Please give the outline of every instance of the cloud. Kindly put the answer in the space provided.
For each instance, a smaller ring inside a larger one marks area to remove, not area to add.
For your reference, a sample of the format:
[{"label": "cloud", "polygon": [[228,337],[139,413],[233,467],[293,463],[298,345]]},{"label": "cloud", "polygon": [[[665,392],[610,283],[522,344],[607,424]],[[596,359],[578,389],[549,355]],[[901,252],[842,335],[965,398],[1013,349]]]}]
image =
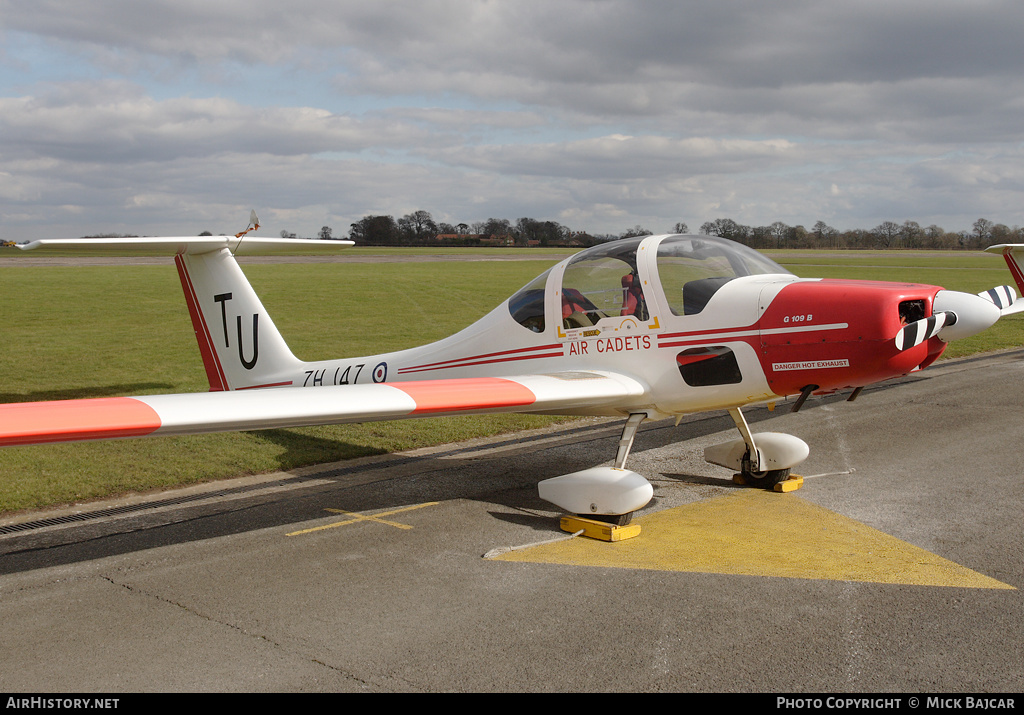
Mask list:
[{"label": "cloud", "polygon": [[697,137],[682,139],[649,135],[640,137],[611,135],[592,139],[554,143],[523,145],[478,146],[431,152],[427,155],[441,162],[500,174],[537,175],[577,179],[598,178],[606,181],[641,178],[652,180],[682,176],[756,171],[772,165],[784,164],[797,147],[785,139],[758,140],[720,139]]},{"label": "cloud", "polygon": [[396,214],[422,208],[452,220],[529,216],[579,221],[595,232],[616,232],[639,224],[699,223],[725,215],[747,224],[832,222],[843,228],[909,218],[959,229],[983,214],[1007,224],[1024,224],[1021,178],[1024,65],[1018,46],[1024,27],[1024,5],[1002,0],[816,3],[803,0],[707,2],[594,0],[492,2],[481,0],[246,2],[0,0],[0,233],[56,233],[88,221],[94,230],[158,231],[183,215],[212,220],[259,202],[260,213],[293,223],[282,227],[307,233],[372,212]]},{"label": "cloud", "polygon": [[112,163],[170,160],[186,156],[205,156],[226,152],[247,152],[289,155],[325,152],[358,152],[368,146],[384,147],[427,141],[426,133],[407,123],[360,120],[311,107],[246,107],[231,99],[182,97],[160,101],[144,94],[140,87],[110,81],[52,86],[37,97],[0,98],[0,149],[7,157],[42,156],[72,160],[101,160]]}]

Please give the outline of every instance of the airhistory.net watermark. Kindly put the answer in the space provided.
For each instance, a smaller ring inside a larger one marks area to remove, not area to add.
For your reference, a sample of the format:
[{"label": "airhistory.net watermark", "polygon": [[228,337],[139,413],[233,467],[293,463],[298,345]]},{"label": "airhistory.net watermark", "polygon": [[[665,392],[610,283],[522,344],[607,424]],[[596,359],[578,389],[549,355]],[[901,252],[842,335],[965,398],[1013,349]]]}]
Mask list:
[{"label": "airhistory.net watermark", "polygon": [[31,697],[18,697],[10,696],[5,700],[5,709],[63,709],[67,710],[82,709],[117,709],[120,698],[102,698],[98,697],[88,698],[68,698],[35,696]]}]

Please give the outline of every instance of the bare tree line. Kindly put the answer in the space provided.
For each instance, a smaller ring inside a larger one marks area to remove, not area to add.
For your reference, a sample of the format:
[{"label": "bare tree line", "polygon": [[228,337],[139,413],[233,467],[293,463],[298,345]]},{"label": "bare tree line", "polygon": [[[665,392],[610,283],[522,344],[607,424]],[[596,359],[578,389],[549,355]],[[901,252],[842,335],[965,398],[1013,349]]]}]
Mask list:
[{"label": "bare tree line", "polygon": [[[728,218],[720,218],[701,224],[699,233],[727,238],[758,249],[802,248],[807,249],[895,249],[980,250],[997,243],[1024,243],[1024,228],[1007,226],[984,218],[976,220],[970,230],[948,231],[934,224],[924,227],[912,219],[900,223],[885,221],[873,228],[841,231],[819,220],[811,229],[778,221],[766,226],[746,226]],[[351,225],[347,237],[361,245],[436,245],[586,246],[618,238],[654,234],[639,224],[618,235],[596,234],[573,230],[557,222],[523,218],[513,221],[495,218],[469,223],[435,222],[428,211],[419,210],[396,219],[389,215],[369,215]],[[678,222],[665,231],[671,233],[690,233],[686,222]],[[332,228],[325,225],[318,234],[321,239],[335,238]],[[295,236],[283,231],[281,236]]]},{"label": "bare tree line", "polygon": [[775,222],[769,226],[755,227],[743,226],[730,219],[720,219],[702,224],[700,233],[725,237],[756,248],[884,249],[981,250],[992,244],[1024,242],[1024,228],[1016,226],[1012,228],[980,217],[969,231],[950,232],[934,224],[924,227],[915,221],[907,220],[901,224],[891,221],[885,221],[871,229],[838,230],[819,220],[810,231],[801,225],[789,226],[781,222]]}]

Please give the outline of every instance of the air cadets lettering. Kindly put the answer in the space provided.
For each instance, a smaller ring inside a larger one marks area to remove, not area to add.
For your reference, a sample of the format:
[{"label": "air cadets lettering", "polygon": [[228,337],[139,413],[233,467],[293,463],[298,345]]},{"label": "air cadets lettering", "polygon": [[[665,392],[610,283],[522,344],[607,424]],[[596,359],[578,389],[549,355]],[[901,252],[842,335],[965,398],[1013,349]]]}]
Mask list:
[{"label": "air cadets lettering", "polygon": [[608,353],[630,351],[647,350],[651,348],[651,340],[649,336],[638,336],[619,337],[587,341],[573,342],[569,344],[569,355],[589,355],[591,347],[598,353]]}]

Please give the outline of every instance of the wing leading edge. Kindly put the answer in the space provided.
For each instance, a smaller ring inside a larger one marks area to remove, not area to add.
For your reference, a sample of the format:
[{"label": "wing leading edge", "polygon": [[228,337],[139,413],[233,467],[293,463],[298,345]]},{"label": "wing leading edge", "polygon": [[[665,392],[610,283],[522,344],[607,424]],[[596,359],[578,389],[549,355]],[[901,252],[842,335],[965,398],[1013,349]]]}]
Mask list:
[{"label": "wing leading edge", "polygon": [[602,408],[627,410],[629,405],[642,403],[649,389],[636,379],[616,373],[589,371],[492,378],[477,378],[300,388],[102,398],[0,405],[0,446],[7,446],[165,435],[176,435],[399,419],[447,414],[518,412],[574,413]]}]

